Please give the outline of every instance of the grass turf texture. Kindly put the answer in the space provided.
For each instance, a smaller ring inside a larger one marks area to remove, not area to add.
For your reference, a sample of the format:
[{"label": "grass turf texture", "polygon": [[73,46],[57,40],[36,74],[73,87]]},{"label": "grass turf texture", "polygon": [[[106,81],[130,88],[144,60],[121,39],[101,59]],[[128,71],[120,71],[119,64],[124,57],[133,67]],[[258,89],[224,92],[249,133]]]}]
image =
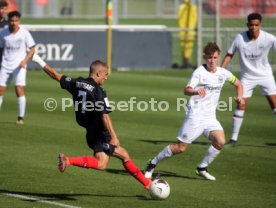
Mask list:
[{"label": "grass turf texture", "polygon": [[[30,200],[8,197],[2,193],[11,193],[84,208],[123,207],[133,208],[140,207],[205,207],[219,208],[223,207],[276,207],[276,201],[276,163],[275,120],[265,99],[257,89],[248,107],[245,117],[245,121],[241,131],[240,140],[237,147],[223,150],[217,159],[209,168],[210,172],[216,176],[217,181],[212,182],[203,180],[194,174],[195,167],[200,162],[210,143],[201,136],[185,153],[160,163],[157,169],[169,183],[171,187],[171,195],[166,201],[155,201],[150,199],[149,195],[137,181],[125,172],[119,160],[111,158],[107,171],[102,172],[90,169],[70,167],[62,175],[57,169],[57,153],[63,152],[71,156],[92,154],[85,143],[85,130],[76,124],[72,108],[61,111],[61,98],[71,98],[67,92],[59,88],[59,84],[49,78],[42,71],[29,71],[28,75],[27,98],[27,112],[25,126],[16,126],[17,108],[14,90],[12,86],[7,89],[0,115],[0,138],[1,142],[0,151],[0,207],[11,207],[15,208],[30,207],[42,208],[55,206]],[[104,86],[107,90],[110,101],[127,101],[132,97],[136,97],[138,101],[149,101],[151,97],[158,101],[166,101],[171,105],[167,112],[156,111],[139,112],[134,106],[134,111],[114,111],[111,115],[115,129],[122,145],[127,149],[138,167],[143,169],[147,160],[159,152],[166,145],[175,141],[175,137],[184,117],[184,111],[178,112],[176,108],[176,99],[184,97],[182,90],[190,75],[191,71],[166,71],[147,71],[113,72]],[[218,118],[225,129],[226,137],[229,138],[231,129],[231,118],[232,112],[218,112]],[[49,97],[58,100],[58,108],[52,112],[46,111],[43,106],[44,101]],[[234,96],[234,89],[230,84],[226,84],[222,93],[221,100],[227,101],[229,96]],[[80,75],[87,76],[87,72],[65,72],[74,78]]]}]

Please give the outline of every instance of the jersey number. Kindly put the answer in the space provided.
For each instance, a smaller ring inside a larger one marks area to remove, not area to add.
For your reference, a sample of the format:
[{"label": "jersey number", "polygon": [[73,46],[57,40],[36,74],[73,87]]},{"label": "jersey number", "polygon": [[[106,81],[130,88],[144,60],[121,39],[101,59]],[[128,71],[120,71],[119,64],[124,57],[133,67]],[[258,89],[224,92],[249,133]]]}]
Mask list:
[{"label": "jersey number", "polygon": [[81,110],[82,108],[81,113],[84,114],[85,114],[86,110],[85,112],[86,109],[87,93],[86,91],[79,90],[78,93],[78,97],[82,97],[81,106]]}]

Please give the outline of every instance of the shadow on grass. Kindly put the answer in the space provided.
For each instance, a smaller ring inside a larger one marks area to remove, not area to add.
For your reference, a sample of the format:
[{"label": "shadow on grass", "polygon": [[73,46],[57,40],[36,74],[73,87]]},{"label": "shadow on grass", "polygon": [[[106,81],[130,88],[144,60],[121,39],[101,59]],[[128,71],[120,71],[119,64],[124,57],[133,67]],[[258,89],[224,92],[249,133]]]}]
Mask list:
[{"label": "shadow on grass", "polygon": [[0,194],[1,194],[14,197],[20,199],[24,201],[34,202],[38,202],[42,200],[49,201],[77,201],[78,199],[74,197],[81,197],[85,196],[92,197],[107,197],[132,198],[137,198],[140,200],[145,200],[149,199],[145,196],[141,195],[130,195],[110,194],[95,194],[77,193],[73,194],[69,193],[41,193],[29,192],[17,191],[13,191],[2,189],[0,189]]},{"label": "shadow on grass", "polygon": [[[160,173],[160,178],[166,177],[167,178],[172,177],[185,179],[200,180],[200,178],[196,177],[185,176],[176,174],[176,173],[168,171],[158,171],[156,172]],[[126,170],[111,169],[106,169],[106,172],[114,174],[127,175],[128,175],[130,174],[125,171]]]},{"label": "shadow on grass", "polygon": [[[19,195],[29,197],[43,197],[45,201],[46,200],[62,200],[73,201],[77,200],[73,197],[80,196],[92,196],[89,194],[77,194],[59,193],[38,193],[32,192],[14,191],[0,189],[0,193],[3,194]],[[37,201],[35,200],[27,199],[23,199],[23,200],[28,201]],[[42,199],[38,199],[36,200],[40,200]]]},{"label": "shadow on grass", "polygon": [[276,147],[276,143],[265,143],[265,145],[273,147]]},{"label": "shadow on grass", "polygon": [[[176,141],[170,140],[138,140],[146,143],[155,144],[172,144],[178,142],[175,140]],[[202,142],[197,141],[193,142],[193,144],[198,145],[205,145],[203,146],[207,145],[210,145],[211,143],[207,141],[208,142]]]},{"label": "shadow on grass", "polygon": [[2,125],[6,125],[19,126],[23,126],[21,125],[17,125],[16,123],[16,119],[13,121],[0,121],[0,124]]},{"label": "shadow on grass", "polygon": [[[264,145],[250,144],[242,144],[238,143],[235,147],[257,147],[259,148],[276,147],[276,143],[264,143]],[[152,144],[159,145],[157,144],[162,144],[166,145],[176,143],[176,141],[162,140],[138,140],[140,141]],[[196,145],[207,146],[211,145],[211,142],[208,141],[204,142],[198,141],[196,141],[192,143],[192,145]]]}]

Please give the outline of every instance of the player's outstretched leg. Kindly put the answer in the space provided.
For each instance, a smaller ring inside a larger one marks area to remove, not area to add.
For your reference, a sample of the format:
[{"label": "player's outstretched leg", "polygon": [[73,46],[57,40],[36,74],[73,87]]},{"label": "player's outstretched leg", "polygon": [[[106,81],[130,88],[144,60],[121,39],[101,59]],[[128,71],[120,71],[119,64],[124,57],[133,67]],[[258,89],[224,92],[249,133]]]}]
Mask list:
[{"label": "player's outstretched leg", "polygon": [[172,156],[173,156],[172,150],[171,149],[169,144],[168,146],[166,146],[161,152],[160,151],[156,157],[155,155],[155,158],[151,160],[149,160],[146,166],[145,172],[144,174],[146,178],[152,178],[152,174],[153,174],[155,168],[160,161],[170,158]]},{"label": "player's outstretched leg", "polygon": [[[221,149],[219,149],[212,144],[208,149],[208,150],[203,159],[196,169],[196,174],[202,177],[203,177],[208,180],[216,180],[216,178],[210,174],[207,170],[207,168],[215,159],[219,154],[221,151]],[[219,135],[224,135],[223,131],[215,131],[218,133],[214,133],[210,136]],[[224,142],[221,143],[222,147]],[[224,141],[224,140],[225,139],[221,140]]]},{"label": "player's outstretched leg", "polygon": [[151,179],[145,178],[145,177],[138,167],[136,166],[134,162],[131,159],[123,163],[125,170],[127,170],[127,172],[128,172],[140,182],[145,188],[146,189],[148,190],[151,183],[152,182]]},{"label": "player's outstretched leg", "polygon": [[232,134],[231,138],[227,144],[227,146],[235,146],[237,142],[240,130],[241,127],[243,122],[244,116],[245,111],[243,110],[236,109],[233,116],[232,121]]},{"label": "player's outstretched leg", "polygon": [[156,166],[154,163],[153,165],[150,159],[147,163],[144,173],[145,177],[148,178],[152,178],[152,176],[154,172],[154,170]]},{"label": "player's outstretched leg", "polygon": [[62,153],[61,152],[58,156],[58,168],[60,172],[64,172],[66,168],[67,167],[71,165],[72,165],[84,168],[101,169],[98,165],[99,163],[98,159],[94,157],[88,156],[69,157],[66,156]]},{"label": "player's outstretched leg", "polygon": [[206,179],[207,180],[216,180],[216,178],[209,173],[207,169],[207,167],[202,168],[198,167],[197,167],[196,171],[195,171],[197,175],[202,177]]}]

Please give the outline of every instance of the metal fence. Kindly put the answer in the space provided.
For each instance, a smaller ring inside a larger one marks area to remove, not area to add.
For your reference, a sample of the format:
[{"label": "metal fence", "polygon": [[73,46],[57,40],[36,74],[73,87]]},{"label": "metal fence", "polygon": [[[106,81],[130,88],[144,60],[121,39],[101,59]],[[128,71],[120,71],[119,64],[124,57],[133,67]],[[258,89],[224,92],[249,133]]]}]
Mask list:
[{"label": "metal fence", "polygon": [[[255,11],[259,12],[264,15],[263,29],[276,35],[276,0],[191,0],[192,3],[196,3],[198,7],[198,22],[200,26],[195,29],[197,36],[195,43],[195,49],[193,53],[193,63],[201,64],[202,55],[201,50],[205,44],[210,41],[217,41],[224,53],[237,33],[246,30],[246,17],[250,12]],[[18,3],[18,7],[24,17],[37,18],[70,18],[68,22],[73,18],[105,18],[105,14],[106,0],[17,0],[13,0]],[[179,4],[183,3],[183,0],[113,0],[113,7],[115,4],[115,14],[118,18],[120,25],[120,19],[130,19],[134,18],[141,19],[149,18],[162,19],[175,19],[177,22]],[[173,58],[180,61],[179,28],[169,28],[173,35]],[[270,53],[269,59],[272,64],[276,66],[276,53]],[[235,69],[238,62],[235,57],[231,64]],[[38,5],[38,2],[45,4]]]},{"label": "metal fence", "polygon": [[[47,17],[51,18],[53,17],[60,18],[69,16],[75,18],[105,18],[105,10],[106,0],[23,0],[15,0],[17,3],[20,10],[25,17]],[[113,0],[113,4],[117,5],[118,13],[119,18],[176,18],[179,4],[183,1],[179,0],[138,0]]]}]

